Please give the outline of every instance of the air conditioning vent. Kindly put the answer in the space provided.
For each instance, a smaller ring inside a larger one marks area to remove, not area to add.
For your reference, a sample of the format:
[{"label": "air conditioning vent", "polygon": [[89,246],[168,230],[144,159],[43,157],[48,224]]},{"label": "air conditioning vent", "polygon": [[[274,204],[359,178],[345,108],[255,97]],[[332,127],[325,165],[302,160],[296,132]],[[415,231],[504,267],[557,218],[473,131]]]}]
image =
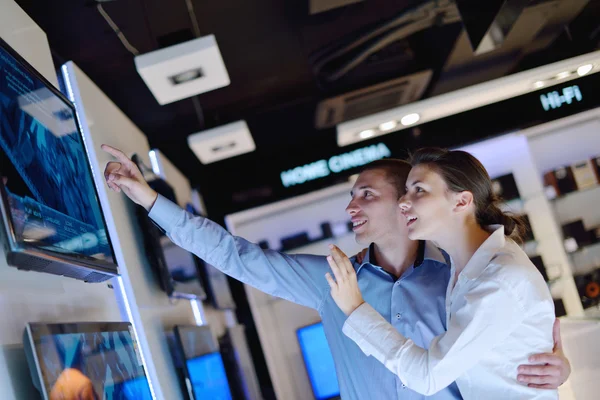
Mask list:
[{"label": "air conditioning vent", "polygon": [[362,117],[419,100],[430,81],[432,74],[431,69],[375,85],[321,101],[317,107],[315,124],[318,129],[329,128],[343,122]]}]

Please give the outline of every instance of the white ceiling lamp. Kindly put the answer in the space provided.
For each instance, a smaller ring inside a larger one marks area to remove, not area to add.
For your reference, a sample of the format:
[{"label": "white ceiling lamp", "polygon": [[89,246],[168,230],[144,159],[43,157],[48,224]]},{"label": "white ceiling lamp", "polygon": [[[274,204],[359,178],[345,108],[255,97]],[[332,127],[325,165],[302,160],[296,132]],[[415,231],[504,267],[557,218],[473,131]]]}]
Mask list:
[{"label": "white ceiling lamp", "polygon": [[[420,119],[416,122],[422,124],[526,94],[536,91],[543,87],[550,87],[563,84],[579,77],[578,69],[583,66],[582,73],[592,65],[592,69],[587,74],[600,72],[600,50],[590,53],[500,78],[408,104],[338,124],[337,128],[337,142],[340,147],[347,146],[365,140],[357,133],[377,127],[389,121],[401,121],[402,117],[419,110]],[[409,126],[401,123],[390,131],[377,130],[377,137],[394,132],[396,134]],[[559,80],[556,76],[565,76]],[[565,72],[569,74],[560,74]]]},{"label": "white ceiling lamp", "polygon": [[232,123],[196,133],[188,136],[188,144],[197,157],[203,164],[207,164],[236,156],[254,151],[256,147],[246,122],[242,120]]},{"label": "white ceiling lamp", "polygon": [[375,132],[373,129],[369,129],[360,132],[359,135],[361,139],[366,139],[370,138],[374,136]]},{"label": "white ceiling lamp", "polygon": [[562,71],[556,75],[556,79],[564,79],[572,75],[570,71]]},{"label": "white ceiling lamp", "polygon": [[230,79],[214,35],[209,35],[135,57],[135,65],[138,72],[156,99],[159,104],[163,105],[230,85]]},{"label": "white ceiling lamp", "polygon": [[393,120],[382,123],[383,124],[379,125],[379,130],[383,132],[386,132],[392,130],[396,128],[398,124],[397,121]]},{"label": "white ceiling lamp", "polygon": [[401,124],[405,126],[409,126],[414,124],[418,122],[420,119],[420,115],[417,113],[411,113],[406,115],[401,118]]},{"label": "white ceiling lamp", "polygon": [[593,67],[593,64],[587,64],[581,66],[577,69],[577,73],[579,76],[583,76],[587,74],[592,71]]}]

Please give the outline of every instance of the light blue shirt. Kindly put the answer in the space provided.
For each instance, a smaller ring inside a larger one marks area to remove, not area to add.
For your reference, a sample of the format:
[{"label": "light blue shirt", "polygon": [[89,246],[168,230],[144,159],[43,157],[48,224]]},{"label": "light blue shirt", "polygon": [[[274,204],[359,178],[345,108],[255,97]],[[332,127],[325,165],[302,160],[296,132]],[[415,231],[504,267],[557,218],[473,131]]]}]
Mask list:
[{"label": "light blue shirt", "polygon": [[[233,236],[219,225],[205,218],[193,216],[163,197],[159,195],[149,215],[167,234],[172,241],[229,275],[264,292],[317,310],[322,318],[324,329],[335,363],[342,400],[378,400],[397,399],[401,400],[434,399],[441,400],[462,399],[455,383],[432,396],[424,396],[405,387],[399,378],[373,357],[367,357],[355,343],[343,334],[342,330],[346,317],[330,296],[330,289],[324,276],[330,269],[325,257],[312,255],[290,255],[271,250],[264,250],[242,238]],[[445,295],[451,273],[440,250],[428,243],[422,242],[416,262],[398,279],[370,262],[372,251],[372,245],[361,265],[351,258],[358,275],[358,283],[365,300],[403,335],[413,340],[417,345],[427,349],[432,339],[446,331]]]}]

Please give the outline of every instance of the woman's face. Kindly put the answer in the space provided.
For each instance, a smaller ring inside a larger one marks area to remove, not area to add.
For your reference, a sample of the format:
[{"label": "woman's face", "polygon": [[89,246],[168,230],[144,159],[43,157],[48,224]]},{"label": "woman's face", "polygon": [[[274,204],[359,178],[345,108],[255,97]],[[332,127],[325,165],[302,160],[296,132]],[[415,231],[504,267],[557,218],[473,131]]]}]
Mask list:
[{"label": "woman's face", "polygon": [[406,187],[406,193],[400,200],[399,206],[407,220],[408,237],[412,240],[437,240],[447,229],[452,228],[454,212],[456,204],[455,193],[451,192],[440,174],[426,165],[422,164],[413,167],[408,176]]}]

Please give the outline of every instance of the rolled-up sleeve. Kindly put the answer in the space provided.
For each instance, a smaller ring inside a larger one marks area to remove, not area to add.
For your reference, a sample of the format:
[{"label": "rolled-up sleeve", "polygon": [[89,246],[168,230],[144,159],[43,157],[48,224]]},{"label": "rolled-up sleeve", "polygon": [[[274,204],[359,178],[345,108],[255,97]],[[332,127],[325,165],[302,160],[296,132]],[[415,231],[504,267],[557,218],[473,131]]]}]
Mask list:
[{"label": "rolled-up sleeve", "polygon": [[343,327],[343,332],[359,346],[365,354],[375,357],[403,381],[411,389],[425,395],[431,395],[446,387],[481,360],[487,352],[508,337],[523,320],[525,313],[517,299],[493,281],[484,281],[466,294],[466,305],[451,316],[447,332],[433,339],[428,350],[419,347],[412,341],[401,335],[397,330],[369,305],[365,303],[354,311],[348,318]]},{"label": "rolled-up sleeve", "polygon": [[149,214],[150,218],[164,230],[169,238],[177,245],[195,254],[200,258],[230,276],[264,292],[311,308],[318,309],[325,295],[329,293],[324,274],[329,270],[325,257],[309,255],[289,255],[271,250],[265,250],[256,244],[232,235],[218,224],[206,218],[192,215],[164,197],[159,195]]}]

